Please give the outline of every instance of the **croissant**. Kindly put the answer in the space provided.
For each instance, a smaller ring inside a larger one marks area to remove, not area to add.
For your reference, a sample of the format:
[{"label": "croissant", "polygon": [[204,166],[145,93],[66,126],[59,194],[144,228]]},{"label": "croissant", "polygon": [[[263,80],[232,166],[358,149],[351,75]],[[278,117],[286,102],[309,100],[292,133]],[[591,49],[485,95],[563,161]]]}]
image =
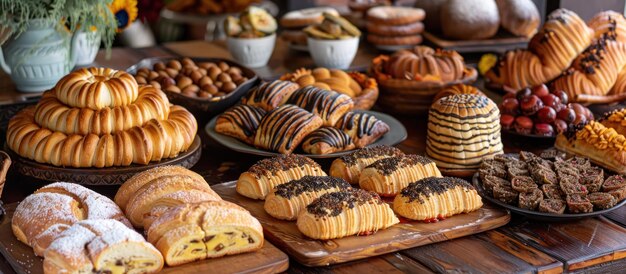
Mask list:
[{"label": "croissant", "polygon": [[355,145],[351,137],[347,134],[339,129],[330,127],[323,127],[314,131],[305,137],[302,146],[303,151],[312,154],[327,154],[354,149]]},{"label": "croissant", "polygon": [[54,88],[54,94],[60,101],[69,106],[79,108],[89,108],[93,110],[98,110],[108,107],[125,106],[130,104],[136,100],[138,96],[138,92],[137,83],[133,76],[128,73],[108,68],[100,68],[93,67],[79,69],[66,75],[58,82]]},{"label": "croissant", "polygon": [[247,96],[242,99],[243,104],[258,107],[263,109],[266,111],[270,111],[286,103],[294,91],[295,91],[299,88],[298,84],[288,81],[275,80],[271,82],[266,82],[255,88],[250,91]]},{"label": "croissant", "polygon": [[261,224],[249,212],[237,205],[224,201],[209,201],[200,203],[180,205],[158,218],[147,230],[147,237],[149,242],[154,243],[164,256],[166,262],[170,267],[201,259],[220,257],[226,255],[243,253],[260,249],[263,245],[264,240]]},{"label": "croissant", "polygon": [[348,112],[334,125],[348,134],[354,141],[357,148],[362,148],[374,142],[389,131],[389,126],[384,122],[376,118],[375,116],[368,113],[360,112]]},{"label": "croissant", "polygon": [[442,175],[433,161],[427,158],[417,155],[405,155],[403,156],[385,158],[377,161],[362,170],[359,180],[359,184],[362,189],[373,191],[382,196],[395,196],[410,183],[428,177],[441,177]]},{"label": "croissant", "polygon": [[286,183],[290,181],[299,179],[307,175],[316,176],[326,176],[326,174],[318,164],[309,158],[298,155],[280,155],[275,157],[261,160],[256,163],[245,172],[241,174],[237,182],[236,191],[240,194],[249,198],[264,200],[269,192],[278,185]]},{"label": "croissant", "polygon": [[224,112],[217,118],[215,126],[215,131],[219,133],[234,137],[249,144],[253,144],[254,139],[254,135],[262,119],[267,112],[263,109],[247,105],[238,105]]},{"label": "croissant", "polygon": [[306,207],[299,215],[296,223],[299,230],[305,235],[310,238],[323,240],[340,238],[352,235],[373,233],[380,229],[384,229],[399,223],[399,221],[388,204],[384,203],[377,194],[360,189],[354,189],[350,188],[339,192],[328,193],[321,196]]},{"label": "croissant", "polygon": [[496,65],[486,73],[485,77],[493,83],[504,85],[516,90],[545,83],[555,78],[568,68],[574,59],[586,48],[591,44],[594,33],[576,13],[565,9],[557,9],[549,15],[545,23],[538,33],[530,40],[527,50],[508,51],[501,57]]},{"label": "croissant", "polygon": [[381,159],[391,157],[404,155],[404,153],[395,147],[381,146],[373,146],[371,147],[366,147],[348,155],[338,158],[332,162],[329,172],[331,176],[343,179],[352,184],[358,184],[361,172],[365,168],[371,164]]},{"label": "croissant", "polygon": [[292,153],[299,145],[304,138],[310,133],[322,126],[322,121],[320,117],[294,105],[284,105],[267,113],[263,118],[255,134],[253,143],[256,147],[285,154]]},{"label": "croissant", "polygon": [[43,261],[44,273],[152,273],[160,271],[163,266],[163,257],[155,247],[145,241],[143,237],[135,231],[114,220],[86,220],[74,224],[62,233],[57,239],[53,241],[45,252]]},{"label": "croissant", "polygon": [[345,180],[338,178],[326,176],[305,176],[299,179],[291,181],[287,183],[276,186],[272,192],[268,194],[265,200],[264,207],[265,211],[274,218],[286,220],[295,220],[300,212],[315,199],[326,193],[337,192],[352,187]]},{"label": "croissant", "polygon": [[[614,40],[620,43],[626,43],[626,19],[623,14],[612,11],[603,11],[596,14],[588,23],[589,27],[593,29],[595,33],[594,39],[599,40],[603,39],[608,40]],[[622,94],[626,88],[626,68],[622,67],[619,72],[616,80],[608,94]]]},{"label": "croissant", "polygon": [[34,121],[34,107],[29,107],[16,114],[9,122],[7,133],[7,145],[18,154],[26,158],[42,163],[58,166],[85,167],[98,167],[127,166],[132,163],[141,164],[147,164],[151,161],[158,161],[165,158],[171,158],[188,149],[194,140],[197,129],[197,123],[192,114],[182,107],[178,106],[172,106],[167,120],[150,120],[142,126],[110,134],[105,134],[100,136],[93,134],[82,135],[72,134],[68,135],[60,132],[43,128]]},{"label": "croissant", "polygon": [[55,96],[54,92],[46,92],[38,104],[35,110],[35,119],[36,123],[53,131],[58,131],[67,134],[78,134],[82,135],[93,134],[99,135],[110,134],[129,129],[136,126],[140,126],[152,119],[164,120],[168,117],[170,108],[168,100],[164,93],[148,85],[139,87],[139,95],[136,100],[132,104],[113,107],[105,107],[95,110],[88,108],[75,108],[69,107],[61,103]]},{"label": "croissant", "polygon": [[400,194],[396,196],[393,202],[393,208],[396,213],[403,217],[414,220],[419,220],[434,221],[442,219],[458,214],[472,212],[482,207],[482,201],[475,188],[462,179],[450,177],[430,177],[412,183],[402,190]]},{"label": "croissant", "polygon": [[306,86],[306,87],[296,90],[286,103],[296,105],[321,117],[324,122],[323,126],[334,126],[343,115],[354,107],[354,101],[348,96],[337,92],[326,90],[313,86]]}]

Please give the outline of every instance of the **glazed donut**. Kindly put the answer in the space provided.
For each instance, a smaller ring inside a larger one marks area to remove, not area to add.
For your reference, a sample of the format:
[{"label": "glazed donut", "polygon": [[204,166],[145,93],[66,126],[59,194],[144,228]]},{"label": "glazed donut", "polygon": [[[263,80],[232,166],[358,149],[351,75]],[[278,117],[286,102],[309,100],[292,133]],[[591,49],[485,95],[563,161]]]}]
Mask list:
[{"label": "glazed donut", "polygon": [[129,105],[137,99],[138,95],[138,86],[136,81],[133,76],[125,72],[107,68],[100,68],[92,67],[77,70],[68,74],[59,81],[54,88],[55,95],[60,101],[69,106],[80,108],[89,108],[94,110],[98,110],[107,107],[112,107]]},{"label": "glazed donut", "polygon": [[115,133],[121,131],[127,130],[135,126],[140,126],[152,119],[165,120],[169,114],[169,102],[164,93],[149,85],[139,87],[139,94],[136,101],[128,105],[113,107],[105,107],[98,110],[87,108],[75,108],[69,107],[63,104],[54,96],[53,92],[46,92],[38,104],[35,110],[35,119],[36,123],[53,131],[58,131],[67,134],[78,134],[82,135],[93,134],[99,135]]}]

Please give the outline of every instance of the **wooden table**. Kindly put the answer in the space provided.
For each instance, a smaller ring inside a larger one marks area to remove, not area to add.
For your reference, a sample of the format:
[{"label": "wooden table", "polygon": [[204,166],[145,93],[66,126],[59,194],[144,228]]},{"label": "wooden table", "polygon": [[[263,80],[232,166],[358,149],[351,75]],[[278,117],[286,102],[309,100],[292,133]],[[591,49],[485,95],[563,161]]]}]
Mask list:
[{"label": "wooden table", "polygon": [[[593,273],[622,272],[626,264],[626,206],[611,214],[602,217],[564,223],[553,223],[537,222],[513,215],[511,223],[502,228],[471,236],[353,262],[320,268],[308,268],[292,260],[289,272],[296,273],[367,273],[371,272],[390,273],[425,273],[449,271],[479,273],[523,273],[536,272],[547,273],[578,272]],[[99,54],[95,65],[123,69],[146,57],[182,55],[183,56],[231,58],[223,43],[210,43],[199,41],[166,44],[161,47],[139,49],[113,48],[111,59],[105,60],[103,51]],[[260,158],[231,151],[205,138],[205,148],[201,160],[193,169],[203,175],[211,185],[233,180]],[[262,78],[270,79],[303,66],[314,66],[308,54],[290,50],[279,40],[269,66],[255,70]],[[427,116],[397,116],[408,130],[408,139],[397,146],[407,153],[425,154],[425,132]],[[33,192],[42,182],[18,176],[10,171],[2,200],[6,203],[17,202]],[[19,102],[24,99],[24,95],[14,91],[7,75],[0,73],[0,104]],[[377,52],[368,48],[361,48],[353,64],[355,69],[365,69]],[[504,139],[506,152],[513,152],[536,147],[526,142]],[[95,190],[107,195],[113,195],[117,187],[94,187]],[[0,271],[7,273],[14,272],[2,258],[0,262]],[[498,102],[501,98],[499,94],[487,91],[488,95]],[[477,56],[466,56],[469,62],[475,60]],[[322,161],[322,165],[328,167],[330,161]]]}]

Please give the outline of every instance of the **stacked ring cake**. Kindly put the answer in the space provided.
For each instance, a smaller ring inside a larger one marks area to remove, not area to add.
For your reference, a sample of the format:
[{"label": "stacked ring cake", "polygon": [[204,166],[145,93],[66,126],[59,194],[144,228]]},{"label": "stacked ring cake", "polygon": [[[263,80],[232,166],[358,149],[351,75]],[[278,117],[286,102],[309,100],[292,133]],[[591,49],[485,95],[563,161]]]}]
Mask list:
[{"label": "stacked ring cake", "polygon": [[490,157],[504,152],[500,136],[499,111],[495,103],[485,96],[469,94],[458,94],[441,98],[434,103],[429,112],[427,135],[427,155],[433,159],[442,171],[447,170],[472,171],[478,168],[483,158]]},{"label": "stacked ring cake", "polygon": [[147,164],[152,161],[175,157],[189,148],[195,137],[198,125],[192,114],[182,107],[171,105],[163,92],[149,85],[139,86],[133,77],[126,72],[105,68],[84,68],[71,73],[61,79],[53,89],[45,93],[42,99],[36,106],[27,108],[21,111],[10,120],[7,132],[7,145],[20,156],[42,163],[58,166],[85,167],[96,167],[127,166],[131,164]]}]

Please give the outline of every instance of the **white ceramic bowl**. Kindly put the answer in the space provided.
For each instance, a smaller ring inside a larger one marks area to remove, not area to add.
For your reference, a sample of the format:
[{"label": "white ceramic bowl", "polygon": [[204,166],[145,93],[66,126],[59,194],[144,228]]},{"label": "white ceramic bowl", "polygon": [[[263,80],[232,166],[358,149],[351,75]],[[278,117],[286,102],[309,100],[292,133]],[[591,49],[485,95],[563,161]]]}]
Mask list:
[{"label": "white ceramic bowl", "polygon": [[276,34],[275,34],[260,38],[241,38],[227,37],[227,46],[229,51],[235,60],[242,65],[253,68],[265,66],[272,55],[274,49],[276,38]]},{"label": "white ceramic bowl", "polygon": [[315,39],[308,37],[308,45],[310,53],[316,65],[321,67],[341,69],[348,69],[357,52],[359,43],[359,38],[357,37],[339,40],[331,40]]}]

